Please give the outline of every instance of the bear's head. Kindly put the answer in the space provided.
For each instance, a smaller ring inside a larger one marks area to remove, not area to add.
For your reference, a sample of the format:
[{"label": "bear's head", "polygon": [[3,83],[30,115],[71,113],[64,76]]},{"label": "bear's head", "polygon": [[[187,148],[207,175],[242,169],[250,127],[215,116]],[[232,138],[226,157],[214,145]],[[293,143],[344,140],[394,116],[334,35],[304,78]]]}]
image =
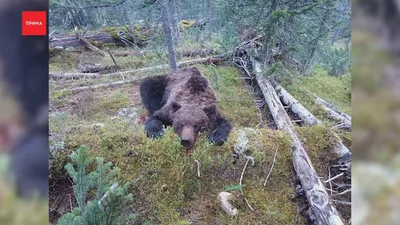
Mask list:
[{"label": "bear's head", "polygon": [[186,105],[182,106],[178,103],[174,102],[172,105],[173,114],[172,123],[173,128],[177,135],[180,137],[181,143],[185,148],[189,148],[193,147],[199,133],[210,129],[211,124],[216,111],[216,104],[203,108],[196,105]]}]

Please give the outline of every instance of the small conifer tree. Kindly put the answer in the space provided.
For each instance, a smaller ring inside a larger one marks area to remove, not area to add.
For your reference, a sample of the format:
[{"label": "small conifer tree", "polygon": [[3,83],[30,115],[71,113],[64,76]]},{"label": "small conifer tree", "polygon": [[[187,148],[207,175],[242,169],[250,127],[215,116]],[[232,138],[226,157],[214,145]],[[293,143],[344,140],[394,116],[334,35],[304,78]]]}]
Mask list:
[{"label": "small conifer tree", "polygon": [[[129,201],[132,201],[132,195],[127,193],[129,183],[119,186],[117,181],[120,171],[118,167],[112,168],[112,163],[104,163],[104,158],[96,158],[97,170],[87,173],[87,168],[93,163],[94,159],[93,157],[89,156],[86,146],[81,146],[77,151],[72,153],[70,157],[73,164],[69,163],[64,167],[74,183],[74,193],[77,203],[77,207],[70,213],[63,215],[59,220],[58,225],[108,225],[121,224],[123,219],[122,210],[123,205]],[[93,198],[88,201],[88,194],[92,189],[95,193]]]}]

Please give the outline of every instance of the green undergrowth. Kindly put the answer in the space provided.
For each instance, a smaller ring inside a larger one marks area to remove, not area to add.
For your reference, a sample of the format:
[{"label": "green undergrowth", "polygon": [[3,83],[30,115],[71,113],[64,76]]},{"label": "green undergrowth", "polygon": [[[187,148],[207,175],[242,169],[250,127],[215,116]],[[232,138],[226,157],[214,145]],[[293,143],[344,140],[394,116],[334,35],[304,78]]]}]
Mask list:
[{"label": "green undergrowth", "polygon": [[302,142],[304,143],[304,146],[317,173],[321,176],[327,176],[327,166],[329,165],[330,161],[335,159],[336,157],[332,152],[333,145],[337,143],[337,140],[333,138],[332,133],[329,129],[323,126],[315,126],[311,127],[297,127],[296,129]]},{"label": "green undergrowth", "polygon": [[254,96],[250,89],[245,87],[243,80],[239,80],[240,76],[240,71],[233,67],[220,67],[216,68],[212,66],[197,65],[196,67],[207,77],[216,93],[217,99],[217,104],[223,115],[225,115],[235,126],[254,127],[259,123],[259,114],[254,102]]},{"label": "green undergrowth", "polygon": [[127,85],[117,88],[112,88],[108,90],[91,90],[83,91],[79,93],[74,95],[70,93],[58,92],[54,92],[50,95],[50,99],[52,107],[56,108],[60,111],[66,111],[74,115],[78,115],[82,119],[97,119],[101,118],[105,115],[113,115],[121,108],[126,107],[131,104],[132,96],[132,87]]},{"label": "green undergrowth", "polygon": [[139,47],[143,47],[147,45],[147,41],[150,37],[154,35],[154,33],[152,30],[140,25],[135,24],[130,27],[129,26],[111,27],[106,27],[102,29],[104,31],[111,35],[114,39],[119,40],[121,39],[118,34],[119,32],[123,32],[125,33],[124,37],[131,42],[133,42],[133,41],[129,34],[131,33],[131,29],[133,29],[136,43]]},{"label": "green undergrowth", "polygon": [[60,52],[54,53],[54,55],[53,56],[49,58],[49,71],[52,72],[57,72],[61,71],[66,72],[78,72],[77,68],[79,64],[79,60],[81,53],[77,52],[68,52],[62,51]]},{"label": "green undergrowth", "polygon": [[329,76],[325,70],[318,68],[317,67],[314,71],[312,76],[308,76],[300,78],[296,82],[284,88],[290,93],[315,115],[322,119],[325,115],[321,107],[316,104],[314,100],[313,95],[314,94],[328,102],[332,104],[340,110],[350,115],[351,115],[351,75],[349,74],[344,75],[340,76]]}]

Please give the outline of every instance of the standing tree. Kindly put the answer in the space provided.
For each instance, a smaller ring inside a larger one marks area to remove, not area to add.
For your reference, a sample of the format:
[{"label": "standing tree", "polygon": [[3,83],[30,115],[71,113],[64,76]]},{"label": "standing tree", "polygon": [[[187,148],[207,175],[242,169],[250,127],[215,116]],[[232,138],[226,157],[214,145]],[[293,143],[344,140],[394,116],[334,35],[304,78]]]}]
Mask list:
[{"label": "standing tree", "polygon": [[208,40],[211,41],[212,32],[211,25],[212,27],[211,19],[212,15],[211,8],[211,0],[206,0],[206,9],[207,17],[206,15],[208,26],[207,25],[208,29],[208,33],[207,31]]},{"label": "standing tree", "polygon": [[174,44],[172,30],[173,30],[171,22],[171,15],[169,9],[169,0],[163,0],[162,3],[162,14],[164,30],[169,57],[169,64],[171,69],[173,70],[177,69],[176,56],[175,57]]},{"label": "standing tree", "polygon": [[169,7],[169,11],[171,16],[170,18],[171,18],[170,22],[171,22],[172,33],[174,41],[176,42],[180,40],[179,31],[178,22],[178,18],[176,4],[175,0],[169,0],[168,7]]}]

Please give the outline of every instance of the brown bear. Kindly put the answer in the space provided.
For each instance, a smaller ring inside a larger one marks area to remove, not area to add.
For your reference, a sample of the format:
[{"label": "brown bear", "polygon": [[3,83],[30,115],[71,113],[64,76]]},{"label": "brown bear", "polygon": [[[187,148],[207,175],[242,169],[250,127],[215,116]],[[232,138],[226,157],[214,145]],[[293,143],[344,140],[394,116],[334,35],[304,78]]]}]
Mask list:
[{"label": "brown bear", "polygon": [[214,90],[210,87],[208,81],[196,67],[189,67],[175,70],[166,75],[150,77],[143,80],[140,85],[140,94],[145,107],[149,113],[149,117],[145,123],[145,130],[148,137],[159,137],[163,135],[163,125],[172,125],[174,130],[180,138],[182,145],[187,148],[192,148],[200,132],[208,131],[207,141],[221,146],[227,139],[232,127],[231,123],[223,117],[216,107],[216,98]]}]

